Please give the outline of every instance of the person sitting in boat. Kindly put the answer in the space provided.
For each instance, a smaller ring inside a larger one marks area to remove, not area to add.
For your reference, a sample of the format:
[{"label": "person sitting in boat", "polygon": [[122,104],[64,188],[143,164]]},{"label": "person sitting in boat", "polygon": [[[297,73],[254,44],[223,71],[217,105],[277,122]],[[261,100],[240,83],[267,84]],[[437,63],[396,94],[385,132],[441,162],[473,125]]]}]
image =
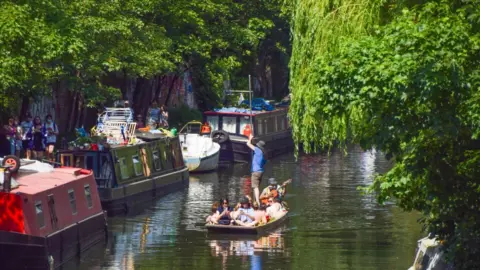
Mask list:
[{"label": "person sitting in boat", "polygon": [[219,216],[217,211],[219,204],[220,203],[216,202],[212,205],[211,211],[211,215],[209,215],[206,219],[206,223],[209,224],[217,224]]},{"label": "person sitting in boat", "polygon": [[255,213],[249,202],[248,198],[244,197],[240,200],[241,206],[238,210],[238,216],[237,216],[235,221],[237,225],[246,226],[253,226],[251,225],[255,220]]},{"label": "person sitting in boat", "polygon": [[270,198],[279,197],[279,193],[277,189],[278,186],[276,181],[275,178],[271,178],[268,180],[269,184],[262,192],[260,196],[260,199],[263,204],[268,204],[268,201]]},{"label": "person sitting in boat", "polygon": [[211,132],[211,127],[209,123],[210,122],[206,122],[202,125],[200,134],[203,135],[209,135]]},{"label": "person sitting in boat", "polygon": [[269,198],[273,197],[278,198],[279,198],[280,202],[282,201],[286,193],[286,185],[290,183],[291,183],[292,180],[290,179],[286,181],[281,185],[277,185],[275,178],[270,178],[269,181],[269,186],[266,187],[262,192],[260,198],[263,204],[267,204]]},{"label": "person sitting in boat", "polygon": [[269,198],[268,201],[268,206],[266,210],[266,212],[267,216],[271,219],[272,218],[276,219],[283,214],[284,210],[280,202],[278,196],[277,198],[273,197],[275,198]]},{"label": "person sitting in boat", "polygon": [[224,198],[226,199],[221,200],[221,204],[218,208],[217,210],[218,218],[218,224],[225,225],[229,225],[232,218],[231,217],[231,213],[233,209],[229,206],[229,202],[228,199]]},{"label": "person sitting in boat", "polygon": [[267,223],[266,214],[266,207],[263,205],[259,206],[255,201],[253,204],[254,214],[255,220],[253,226],[259,225],[263,225]]}]

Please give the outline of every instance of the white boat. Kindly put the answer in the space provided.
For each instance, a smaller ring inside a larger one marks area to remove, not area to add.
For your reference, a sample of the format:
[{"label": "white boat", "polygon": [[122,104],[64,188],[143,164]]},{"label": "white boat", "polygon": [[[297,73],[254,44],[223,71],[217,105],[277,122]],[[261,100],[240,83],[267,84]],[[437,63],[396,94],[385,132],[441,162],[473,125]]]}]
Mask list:
[{"label": "white boat", "polygon": [[179,134],[179,138],[182,146],[182,153],[184,161],[190,172],[203,172],[215,170],[218,166],[219,161],[220,145],[212,140],[209,136],[203,136],[198,134],[190,133]]}]

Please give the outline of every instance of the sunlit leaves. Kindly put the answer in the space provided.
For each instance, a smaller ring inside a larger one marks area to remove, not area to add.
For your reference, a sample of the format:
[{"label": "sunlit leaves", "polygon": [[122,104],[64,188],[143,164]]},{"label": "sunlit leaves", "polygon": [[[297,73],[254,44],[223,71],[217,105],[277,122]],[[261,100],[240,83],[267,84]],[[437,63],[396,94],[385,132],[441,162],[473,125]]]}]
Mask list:
[{"label": "sunlit leaves", "polygon": [[[328,34],[326,29],[317,30],[317,24],[323,23],[322,19],[307,15],[315,10],[315,5],[297,7],[294,23],[294,53],[292,61],[292,88],[294,97],[291,112],[295,140],[309,146],[312,142],[317,146],[329,147],[338,142],[349,142],[358,143],[365,148],[376,148],[395,160],[395,165],[389,172],[376,178],[371,190],[376,193],[380,202],[393,199],[404,209],[421,211],[426,215],[425,222],[427,228],[447,240],[447,245],[459,268],[477,269],[480,265],[476,252],[480,250],[472,244],[480,242],[480,229],[472,220],[480,221],[478,150],[470,150],[480,135],[480,94],[480,55],[478,22],[472,21],[480,12],[477,2],[428,1],[424,4],[409,9],[405,8],[384,25],[372,27],[371,31],[343,32],[332,40],[317,40]],[[346,25],[359,21],[346,17]],[[336,45],[334,49],[328,49],[329,41]],[[321,1],[316,8],[322,8],[326,1]]]}]

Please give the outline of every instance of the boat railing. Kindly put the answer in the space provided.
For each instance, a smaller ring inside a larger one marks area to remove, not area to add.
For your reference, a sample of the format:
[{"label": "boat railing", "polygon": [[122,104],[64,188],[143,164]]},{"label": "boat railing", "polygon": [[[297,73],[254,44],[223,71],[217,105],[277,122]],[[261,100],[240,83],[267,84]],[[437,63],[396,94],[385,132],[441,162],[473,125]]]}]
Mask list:
[{"label": "boat railing", "polygon": [[133,114],[131,109],[129,108],[106,108],[106,110],[100,117],[101,122],[105,123],[110,121],[131,122],[133,121]]}]

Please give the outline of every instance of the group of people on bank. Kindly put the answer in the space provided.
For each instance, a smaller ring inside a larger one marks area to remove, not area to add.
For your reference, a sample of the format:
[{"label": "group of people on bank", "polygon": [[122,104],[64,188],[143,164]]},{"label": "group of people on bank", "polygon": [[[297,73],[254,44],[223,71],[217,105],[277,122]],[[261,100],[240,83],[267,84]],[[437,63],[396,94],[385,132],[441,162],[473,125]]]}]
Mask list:
[{"label": "group of people on bank", "polygon": [[36,159],[41,160],[44,155],[50,160],[53,161],[55,157],[53,155],[59,132],[58,127],[53,120],[52,115],[47,115],[44,121],[39,117],[32,118],[31,114],[27,113],[23,118],[21,122],[17,116],[13,116],[9,117],[8,122],[3,128],[1,133],[4,139],[4,145],[8,145],[10,148],[3,151],[5,155],[15,155],[18,157],[24,157],[28,159]]},{"label": "group of people on bank", "polygon": [[148,125],[149,126],[153,129],[159,128],[163,128],[168,129],[169,126],[168,121],[168,116],[169,118],[167,106],[163,105],[159,106],[157,102],[155,100],[151,102],[147,115],[147,118],[146,125],[141,114],[136,115],[137,130],[139,128],[144,128]]}]

